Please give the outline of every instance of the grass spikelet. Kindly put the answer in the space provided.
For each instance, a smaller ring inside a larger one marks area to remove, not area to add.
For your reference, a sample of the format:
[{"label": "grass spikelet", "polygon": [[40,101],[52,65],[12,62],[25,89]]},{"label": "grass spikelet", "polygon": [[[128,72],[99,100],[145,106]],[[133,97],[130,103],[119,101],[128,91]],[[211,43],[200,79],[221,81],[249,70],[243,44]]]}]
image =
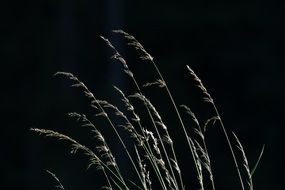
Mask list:
[{"label": "grass spikelet", "polygon": [[47,137],[51,137],[55,138],[59,140],[63,140],[68,142],[71,143],[71,149],[70,153],[72,154],[76,154],[79,150],[85,151],[83,152],[90,158],[91,164],[91,165],[95,165],[97,168],[98,169],[102,169],[102,163],[103,163],[97,155],[88,148],[85,146],[79,143],[70,137],[68,136],[52,130],[43,129],[33,128],[29,130],[36,132],[39,134]]},{"label": "grass spikelet", "polygon": [[117,33],[123,35],[123,37],[129,40],[128,46],[129,45],[133,47],[138,50],[140,50],[143,54],[143,55],[139,57],[143,60],[146,60],[153,61],[153,57],[147,52],[140,42],[137,41],[135,37],[122,30],[113,30],[114,33]]},{"label": "grass spikelet", "polygon": [[214,124],[215,126],[216,121],[220,120],[221,119],[217,116],[214,116],[210,118],[206,120],[206,121],[203,128],[203,129],[205,133],[207,128],[210,124],[211,122],[213,126]]},{"label": "grass spikelet", "polygon": [[165,87],[165,85],[164,81],[163,81],[159,79],[153,82],[146,83],[142,86],[144,87],[157,86],[161,88]]},{"label": "grass spikelet", "polygon": [[142,160],[136,147],[135,145],[135,150],[137,157],[138,164],[140,169],[141,177],[142,175],[144,189],[151,189],[151,182],[149,178],[149,173],[146,168],[146,164],[144,164]]},{"label": "grass spikelet", "polygon": [[253,186],[252,177],[250,171],[250,169],[248,161],[243,147],[240,141],[234,132],[232,132],[233,135],[237,143],[237,147],[240,151],[242,154],[243,162],[243,166],[246,171],[247,177],[247,184],[250,190],[253,190]]},{"label": "grass spikelet", "polygon": [[198,127],[199,126],[200,126],[199,122],[196,116],[188,106],[184,105],[180,105],[180,107],[184,108],[186,111],[186,113],[190,115],[192,119]]},{"label": "grass spikelet", "polygon": [[56,181],[57,185],[55,187],[61,190],[65,190],[65,189],[61,182],[55,174],[48,170],[45,171],[50,175],[51,175],[52,178]]},{"label": "grass spikelet", "polygon": [[202,99],[204,99],[204,101],[208,102],[213,103],[213,100],[211,96],[208,92],[204,85],[203,84],[201,80],[191,68],[188,65],[186,66],[188,70],[190,73],[190,75],[192,75],[194,79],[198,84],[197,83],[197,87],[201,89],[202,93],[206,96]]}]

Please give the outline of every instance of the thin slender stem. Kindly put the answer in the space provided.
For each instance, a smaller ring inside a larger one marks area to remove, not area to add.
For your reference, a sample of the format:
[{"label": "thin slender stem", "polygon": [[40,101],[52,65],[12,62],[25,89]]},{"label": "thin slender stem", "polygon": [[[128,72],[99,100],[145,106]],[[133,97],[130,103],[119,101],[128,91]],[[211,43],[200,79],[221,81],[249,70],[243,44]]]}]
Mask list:
[{"label": "thin slender stem", "polygon": [[[189,147],[193,158],[196,170],[196,171],[199,175],[199,171],[197,162],[195,158],[194,151],[190,141],[189,138],[191,139],[191,138],[188,134],[186,130],[186,128],[182,119],[180,113],[178,109],[171,93],[168,87],[168,86],[165,81],[164,78],[160,72],[158,68],[152,58],[151,61],[154,67],[160,78],[164,83],[165,84],[165,88],[173,106],[175,110],[177,116],[181,125],[185,136]],[[182,182],[182,177],[180,173],[180,179]],[[182,187],[183,189],[183,186]]]},{"label": "thin slender stem", "polygon": [[[137,140],[139,143],[142,142],[142,146],[143,148],[150,160],[150,162],[162,186],[163,186],[163,177],[162,177],[157,164],[154,159],[154,155],[152,151],[151,147],[148,141],[146,140],[146,145],[140,135],[135,128],[131,121],[127,116],[123,115],[122,116],[122,117],[126,122],[132,126],[132,130],[131,133],[134,133],[137,138],[138,138]],[[148,139],[147,138],[144,131],[140,121],[139,119],[137,120],[136,120],[143,135],[143,138],[145,139]],[[115,89],[120,92],[120,93],[123,97],[125,101],[129,102],[129,101],[125,95],[124,96],[123,92],[116,87]],[[108,103],[110,106],[114,108],[116,112],[124,113],[117,108],[118,107],[111,105],[113,104]],[[133,107],[131,110],[133,115],[136,117],[137,117],[135,112]]]},{"label": "thin slender stem", "polygon": [[235,154],[232,147],[231,141],[230,141],[226,130],[224,126],[224,124],[221,118],[217,108],[213,100],[211,101],[213,102],[211,102],[213,106],[217,116],[219,119],[222,129],[227,141],[229,147],[232,155],[233,157],[234,162],[238,175],[239,179],[242,189],[243,190],[244,190],[244,186],[243,182],[239,168],[236,158]]},{"label": "thin slender stem", "polygon": [[[113,129],[115,133],[123,147],[133,166],[140,180],[140,181],[142,184],[143,186],[143,181],[139,172],[136,165],[135,165],[134,161],[127,148],[125,144],[120,135],[116,129],[113,123],[109,117],[108,116],[106,117],[109,123]],[[101,103],[97,103],[98,107],[100,108],[103,113],[106,113],[104,109],[100,104]]]},{"label": "thin slender stem", "polygon": [[[133,81],[135,84],[140,94],[142,95],[141,91],[138,84],[137,83],[134,77],[132,72],[130,71],[126,62],[124,59],[112,44],[110,41],[102,36],[101,37],[107,44],[107,45],[113,49],[115,53],[114,54],[112,57],[113,58],[119,60],[123,65],[125,73],[130,76]],[[165,185],[165,183],[162,177],[161,180],[162,184],[161,184],[164,189],[167,189]],[[158,173],[160,174],[159,170]],[[175,175],[174,178],[175,180]]]},{"label": "thin slender stem", "polygon": [[[162,147],[164,152],[166,156],[167,161],[169,165],[171,172],[173,176],[173,178],[175,181],[176,186],[177,188],[177,184],[174,172],[173,171],[170,161],[165,148],[161,137],[154,120],[152,115],[147,105],[146,104],[147,104],[145,99],[143,99],[143,100],[146,106],[147,111],[150,117],[155,129],[160,141],[161,141]],[[143,96],[141,89],[138,84],[135,78],[133,76],[132,79],[136,87],[139,92],[139,94]],[[164,185],[165,187],[165,184]]]},{"label": "thin slender stem", "polygon": [[215,190],[215,185],[212,172],[211,161],[210,160],[208,151],[205,140],[203,138],[203,144],[206,154],[208,158],[207,158],[209,163],[209,167],[211,171],[210,182],[211,180],[212,189]]},{"label": "thin slender stem", "polygon": [[215,190],[215,184],[214,182],[212,169],[211,165],[211,161],[209,156],[208,149],[206,144],[205,137],[203,133],[200,125],[197,119],[194,115],[194,112],[193,114],[194,120],[195,118],[197,122],[195,122],[198,127],[198,128],[200,132],[200,134],[201,132],[203,136],[202,139],[203,144],[205,153],[206,153],[207,159],[207,161],[209,165],[210,181],[211,181],[212,189]]}]

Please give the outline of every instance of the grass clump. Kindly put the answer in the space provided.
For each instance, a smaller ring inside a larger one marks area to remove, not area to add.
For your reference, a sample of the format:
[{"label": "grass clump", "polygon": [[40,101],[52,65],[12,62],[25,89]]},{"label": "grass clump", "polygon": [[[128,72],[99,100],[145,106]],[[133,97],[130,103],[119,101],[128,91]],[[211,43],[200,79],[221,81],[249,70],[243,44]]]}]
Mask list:
[{"label": "grass clump", "polygon": [[[176,151],[177,147],[182,146],[176,144],[177,140],[173,138],[171,132],[159,112],[151,101],[144,93],[142,87],[146,87],[155,86],[165,91],[166,95],[169,99],[179,123],[175,127],[180,130],[186,143],[186,147],[192,158],[193,164],[191,167],[192,162],[187,163],[189,171],[193,168],[194,175],[197,176],[199,188],[202,190],[207,189],[216,189],[212,165],[206,141],[205,134],[208,126],[216,123],[220,125],[231,153],[241,190],[253,190],[253,182],[252,177],[263,153],[263,148],[253,170],[251,170],[244,149],[238,138],[234,133],[229,134],[224,125],[213,99],[200,79],[188,65],[186,68],[203,94],[203,100],[211,105],[214,110],[214,115],[207,120],[202,126],[188,105],[177,105],[169,88],[163,76],[155,63],[153,58],[137,40],[135,37],[121,30],[115,30],[114,33],[121,36],[127,40],[127,44],[139,51],[141,60],[146,61],[153,65],[154,70],[158,76],[157,80],[140,85],[123,56],[118,52],[116,47],[105,37],[101,37],[113,52],[113,56],[111,58],[121,63],[123,70],[135,87],[133,94],[126,94],[118,87],[114,86],[114,89],[121,98],[124,105],[124,112],[117,106],[105,100],[98,99],[88,88],[83,82],[71,73],[63,72],[57,72],[55,75],[71,81],[71,87],[77,88],[84,93],[91,105],[95,110],[96,117],[101,117],[105,119],[113,131],[116,138],[121,145],[126,156],[135,174],[135,177],[126,175],[116,160],[116,156],[109,144],[111,139],[105,139],[102,132],[102,128],[98,128],[86,115],[74,112],[67,115],[72,118],[78,121],[80,125],[89,129],[96,139],[96,145],[94,150],[66,135],[52,130],[32,128],[31,130],[41,135],[69,142],[71,145],[71,154],[76,154],[80,149],[89,159],[88,168],[94,166],[103,173],[106,180],[105,189],[122,189],[126,190],[130,189],[151,190],[154,184],[163,190],[177,190],[192,189],[186,181],[182,168],[180,168],[180,158]],[[194,122],[195,126],[186,126],[181,115],[181,111],[186,112]],[[142,118],[137,110],[134,101],[138,101],[145,106],[145,114]],[[46,171],[57,181],[59,189],[65,189],[53,172]],[[131,138],[127,140],[133,142],[133,147],[128,146],[129,143],[122,135],[123,131]],[[111,114],[120,118],[122,122],[118,123],[111,115]],[[150,126],[145,126],[145,121],[146,117]],[[236,145],[240,153],[233,150]],[[243,158],[240,163],[237,154]],[[195,136],[191,135],[191,131],[195,132]],[[228,137],[231,134],[232,138]]]}]

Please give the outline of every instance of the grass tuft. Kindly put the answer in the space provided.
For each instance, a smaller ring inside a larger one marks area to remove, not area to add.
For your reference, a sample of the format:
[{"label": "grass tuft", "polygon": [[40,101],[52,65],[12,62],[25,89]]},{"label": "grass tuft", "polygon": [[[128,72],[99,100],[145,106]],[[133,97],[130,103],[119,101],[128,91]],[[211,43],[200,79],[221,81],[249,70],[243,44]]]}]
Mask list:
[{"label": "grass tuft", "polygon": [[[71,144],[70,153],[75,154],[80,151],[84,153],[89,159],[88,168],[94,166],[105,175],[106,183],[102,188],[105,189],[129,189],[150,190],[154,188],[154,184],[158,184],[159,188],[163,190],[175,190],[194,189],[184,182],[188,180],[183,173],[185,170],[192,171],[197,177],[197,181],[201,190],[208,189],[216,189],[214,174],[212,167],[211,157],[208,151],[207,140],[205,134],[207,127],[215,124],[221,127],[231,154],[237,172],[237,176],[242,190],[253,190],[253,182],[252,177],[263,154],[264,146],[253,169],[251,170],[243,147],[235,133],[231,134],[235,141],[231,141],[227,130],[224,125],[213,99],[201,80],[193,70],[187,65],[186,68],[192,78],[197,84],[203,95],[202,99],[210,104],[214,109],[214,115],[207,119],[205,123],[201,125],[197,117],[187,105],[182,105],[178,106],[175,101],[168,85],[152,57],[135,37],[121,30],[114,30],[114,35],[119,35],[127,40],[127,44],[136,49],[140,54],[141,60],[148,62],[152,64],[157,76],[155,81],[147,82],[141,86],[132,70],[129,68],[127,60],[118,52],[116,47],[106,38],[102,36],[100,37],[113,52],[111,58],[121,63],[123,70],[135,87],[132,94],[127,94],[118,87],[114,86],[114,90],[121,99],[124,106],[122,110],[116,105],[108,101],[99,99],[88,88],[82,81],[71,73],[63,72],[58,72],[54,75],[65,78],[72,82],[71,86],[77,89],[83,93],[89,101],[91,106],[95,109],[94,117],[101,117],[106,120],[114,135],[118,141],[132,168],[135,172],[136,176],[129,176],[122,172],[123,168],[117,163],[115,154],[109,144],[112,139],[105,139],[100,127],[95,126],[93,119],[90,119],[84,114],[74,112],[66,114],[72,119],[78,122],[80,126],[84,127],[89,130],[94,136],[96,140],[94,150],[82,144],[71,137],[53,130],[33,128],[31,131],[44,136],[61,140],[66,141]],[[178,140],[174,138],[169,129],[175,126],[168,126],[158,109],[144,93],[145,88],[150,86],[157,87],[161,89],[169,99],[169,104],[173,109],[178,122],[176,128],[183,134],[183,138],[187,143],[182,145],[178,144]],[[191,155],[192,161],[187,162],[187,168],[181,168],[181,157],[176,153],[176,149],[182,146],[187,148],[187,154]],[[193,126],[186,126],[181,115],[181,111],[186,112],[194,122]],[[57,183],[59,189],[64,190],[64,188],[59,180],[53,172],[47,171]],[[144,106],[145,115],[141,115],[141,110],[138,110],[135,101],[141,102]],[[237,152],[234,151],[233,145],[236,145],[242,158],[240,162],[237,158]],[[123,133],[128,135],[131,138],[123,138]],[[120,117],[120,122],[113,117]],[[133,146],[126,146],[133,142]]]}]

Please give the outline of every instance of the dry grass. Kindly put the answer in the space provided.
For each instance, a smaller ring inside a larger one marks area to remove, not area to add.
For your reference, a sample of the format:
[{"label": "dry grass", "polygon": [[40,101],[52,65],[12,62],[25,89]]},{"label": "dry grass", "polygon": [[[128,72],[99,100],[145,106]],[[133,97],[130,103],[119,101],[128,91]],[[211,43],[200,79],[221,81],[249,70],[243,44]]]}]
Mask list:
[{"label": "dry grass", "polygon": [[[208,126],[216,123],[220,125],[227,141],[240,184],[242,190],[248,189],[253,190],[253,183],[252,176],[258,164],[263,152],[263,149],[253,171],[251,171],[244,149],[236,135],[233,133],[234,142],[232,142],[216,107],[213,99],[200,79],[192,69],[187,65],[187,69],[201,91],[203,95],[203,100],[211,104],[215,111],[215,115],[211,116],[202,126],[195,115],[187,105],[177,105],[165,80],[152,57],[136,39],[135,37],[121,30],[115,30],[114,33],[121,36],[126,39],[128,44],[140,52],[140,57],[142,60],[152,64],[157,74],[158,80],[148,82],[140,86],[134,74],[130,69],[127,62],[112,43],[104,37],[101,37],[113,51],[112,59],[118,61],[122,66],[124,71],[135,86],[134,93],[130,94],[126,94],[120,89],[114,86],[114,90],[118,93],[125,107],[124,111],[120,110],[117,106],[105,100],[98,99],[88,88],[84,83],[71,73],[61,72],[56,72],[56,76],[63,77],[72,82],[71,87],[79,88],[90,101],[90,105],[96,110],[96,117],[103,117],[108,123],[121,145],[136,175],[136,180],[131,176],[125,176],[121,171],[120,165],[116,161],[115,156],[108,143],[109,139],[105,139],[101,132],[86,115],[77,113],[69,113],[68,116],[77,120],[81,126],[87,127],[97,140],[96,149],[91,149],[68,136],[52,130],[42,129],[30,129],[33,131],[42,135],[66,141],[71,144],[71,153],[74,154],[81,150],[89,159],[89,163],[88,167],[94,166],[105,175],[106,182],[105,189],[136,189],[149,190],[153,188],[152,183],[159,184],[161,190],[177,190],[190,189],[185,182],[186,180],[180,167],[180,160],[175,150],[181,145],[176,145],[177,140],[173,138],[164,120],[154,105],[144,93],[141,87],[147,87],[154,86],[164,90],[170,101],[170,106],[172,106],[178,120],[177,127],[179,125],[190,154],[193,160],[193,166],[190,161],[187,168],[194,172],[197,177],[200,189],[204,190],[206,186],[205,183],[210,183],[211,189],[215,190],[215,184],[211,161],[206,142],[205,133]],[[186,126],[181,116],[179,107],[184,108],[181,110],[189,114],[195,125],[193,126]],[[141,118],[134,105],[133,101],[140,101],[144,105],[147,115]],[[121,126],[131,138],[129,140],[133,141],[134,145],[133,150],[126,146],[126,142],[122,135]],[[53,172],[47,172],[57,181],[59,189],[65,189]],[[117,124],[109,114],[117,115],[123,122],[123,124]],[[151,126],[145,126],[141,119],[147,117]],[[239,152],[234,152],[233,143],[238,147]],[[237,158],[237,153],[242,157],[241,164]],[[194,131],[196,135],[193,137],[189,131]],[[243,172],[247,175],[242,176]]]}]

